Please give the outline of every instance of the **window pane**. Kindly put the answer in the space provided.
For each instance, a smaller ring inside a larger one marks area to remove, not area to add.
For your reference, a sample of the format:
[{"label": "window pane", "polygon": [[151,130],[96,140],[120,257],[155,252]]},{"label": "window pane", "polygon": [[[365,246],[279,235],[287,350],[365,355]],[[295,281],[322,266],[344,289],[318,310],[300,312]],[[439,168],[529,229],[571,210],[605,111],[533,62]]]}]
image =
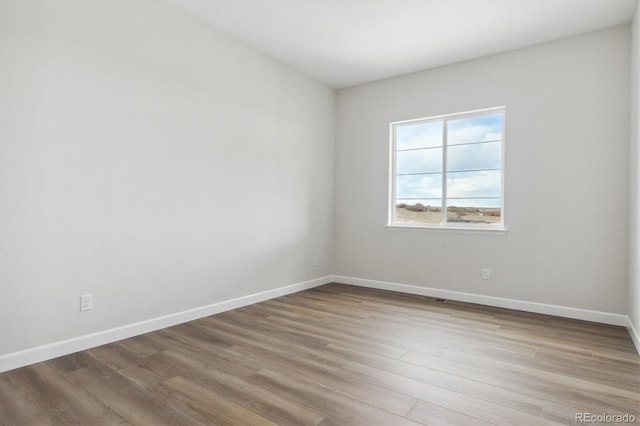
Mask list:
[{"label": "window pane", "polygon": [[448,135],[448,144],[472,143],[486,141],[502,140],[502,113],[477,116],[452,120],[448,121],[448,125],[447,129]]},{"label": "window pane", "polygon": [[452,146],[448,148],[447,155],[447,171],[453,171],[478,170],[487,169],[500,169],[502,165],[502,142],[493,142],[491,143],[481,143],[477,144]]},{"label": "window pane", "polygon": [[399,125],[395,128],[396,134],[396,149],[400,150],[418,148],[433,147],[442,146],[442,128],[443,124],[442,121],[436,121],[432,122],[427,122],[412,124]]},{"label": "window pane", "polygon": [[442,214],[446,214],[445,222],[488,224],[502,222],[503,138],[504,110],[500,107],[480,112],[472,112],[428,118],[418,121],[392,124],[394,157],[393,172],[394,199],[391,207],[395,215],[394,224],[437,225],[442,223]]},{"label": "window pane", "polygon": [[396,199],[421,199],[432,198],[437,199],[442,197],[442,174],[432,174],[430,175],[416,175],[396,176]]},{"label": "window pane", "polygon": [[397,152],[396,157],[396,174],[419,173],[442,172],[442,148],[432,148],[430,149],[423,149]]},{"label": "window pane", "polygon": [[447,173],[447,198],[470,198],[493,197],[501,197],[501,170],[495,170],[491,171],[457,172]]},{"label": "window pane", "polygon": [[[447,208],[447,221],[454,223],[500,223],[501,219],[501,210],[499,206],[500,199],[477,199],[475,200],[448,200],[449,204]],[[487,207],[497,203],[498,207]]]},{"label": "window pane", "polygon": [[410,200],[396,199],[396,215],[395,224],[412,225],[437,224],[441,223],[442,215],[442,199],[414,200]]}]

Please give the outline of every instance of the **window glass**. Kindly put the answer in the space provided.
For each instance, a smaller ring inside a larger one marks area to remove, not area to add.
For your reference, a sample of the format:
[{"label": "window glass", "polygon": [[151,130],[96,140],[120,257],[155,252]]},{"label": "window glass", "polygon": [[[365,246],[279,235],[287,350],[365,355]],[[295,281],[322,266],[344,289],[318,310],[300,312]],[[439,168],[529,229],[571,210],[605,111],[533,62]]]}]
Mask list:
[{"label": "window glass", "polygon": [[408,225],[493,227],[504,224],[503,205],[503,190],[504,108],[495,108],[489,110],[458,114],[392,124],[392,140],[394,155],[392,170],[390,221],[392,225]]},{"label": "window glass", "polygon": [[396,129],[397,150],[402,150],[419,148],[434,147],[442,146],[442,125],[443,125],[442,121],[423,122],[412,124],[405,124],[399,125]]}]

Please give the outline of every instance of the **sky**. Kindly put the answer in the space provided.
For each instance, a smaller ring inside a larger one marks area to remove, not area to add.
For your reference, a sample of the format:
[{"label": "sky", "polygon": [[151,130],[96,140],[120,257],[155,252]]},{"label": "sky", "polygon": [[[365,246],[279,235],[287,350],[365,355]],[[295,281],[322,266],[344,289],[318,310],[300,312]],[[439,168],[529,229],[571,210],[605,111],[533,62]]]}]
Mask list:
[{"label": "sky", "polygon": [[[451,119],[447,122],[448,143],[447,148],[447,195],[449,199],[448,206],[500,207],[502,155],[502,113],[497,113],[475,117]],[[418,202],[432,206],[441,204],[442,190],[443,120],[418,123],[408,123],[396,127],[396,201],[411,204]],[[487,199],[479,197],[498,197],[498,199]],[[402,198],[416,198],[416,200],[406,200]]]}]

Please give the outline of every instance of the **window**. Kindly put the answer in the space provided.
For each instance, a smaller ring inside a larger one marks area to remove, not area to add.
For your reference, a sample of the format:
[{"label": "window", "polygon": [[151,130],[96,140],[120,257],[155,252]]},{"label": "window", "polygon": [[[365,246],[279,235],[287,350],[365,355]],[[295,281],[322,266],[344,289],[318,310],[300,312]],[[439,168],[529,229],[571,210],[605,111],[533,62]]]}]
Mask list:
[{"label": "window", "polygon": [[504,107],[391,123],[391,168],[389,224],[393,226],[452,227],[465,228],[502,229],[504,225],[503,174],[504,128]]}]

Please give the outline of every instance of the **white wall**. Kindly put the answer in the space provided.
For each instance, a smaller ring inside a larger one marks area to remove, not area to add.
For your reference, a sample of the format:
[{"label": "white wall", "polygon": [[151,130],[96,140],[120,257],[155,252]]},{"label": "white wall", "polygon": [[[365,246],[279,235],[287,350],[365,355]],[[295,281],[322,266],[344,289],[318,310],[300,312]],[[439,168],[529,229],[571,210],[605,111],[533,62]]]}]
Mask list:
[{"label": "white wall", "polygon": [[[1,157],[0,218],[0,355],[108,329],[331,274],[332,261],[334,130],[335,92],[280,63],[214,30],[167,4],[153,1],[38,1],[2,0],[0,7],[0,153]],[[80,294],[94,294],[94,311],[79,313]],[[319,266],[312,268],[310,258],[317,255]]]},{"label": "white wall", "polygon": [[[630,204],[630,258],[629,263],[630,269],[629,292],[629,315],[636,333],[640,333],[640,136],[639,132],[640,112],[640,6],[637,6],[632,25],[631,44],[631,101],[630,106],[631,128],[630,139],[631,143]],[[640,335],[635,335],[637,349],[640,351]]]},{"label": "white wall", "polygon": [[[620,314],[627,314],[628,251],[629,125],[629,26],[625,26],[338,91],[336,187],[335,269],[336,275],[405,284]],[[506,105],[506,235],[433,231],[386,230],[387,210],[389,122],[496,106]],[[481,281],[482,267],[491,267],[493,280]]]}]

